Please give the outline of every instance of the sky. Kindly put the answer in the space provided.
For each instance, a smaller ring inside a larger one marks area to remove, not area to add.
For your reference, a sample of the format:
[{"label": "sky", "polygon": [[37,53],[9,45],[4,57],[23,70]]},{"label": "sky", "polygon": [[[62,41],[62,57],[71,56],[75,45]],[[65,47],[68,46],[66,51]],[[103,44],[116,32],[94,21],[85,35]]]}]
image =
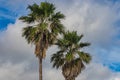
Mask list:
[{"label": "sky", "polygon": [[[120,57],[119,59],[120,53],[120,0],[46,0],[55,4],[57,10],[60,11],[65,14],[66,18],[61,22],[65,25],[66,29],[71,31],[74,30],[78,32],[78,34],[84,34],[83,41],[91,42],[91,46],[84,49],[84,50],[92,55],[92,60],[90,64],[86,65],[86,69],[75,79],[78,80],[120,80]],[[28,5],[35,3],[40,4],[40,2],[45,0],[0,0],[0,80],[38,80],[38,61],[35,55],[34,54],[34,45],[28,45],[26,41],[23,37],[21,37],[22,32],[22,28],[26,27],[27,25],[28,24],[24,23],[18,19],[21,16],[26,15],[30,12],[26,9]],[[56,51],[56,46],[53,46],[48,49],[47,53],[47,57],[43,60],[43,79],[46,80],[64,80],[64,76],[63,78],[60,68],[59,70],[52,68],[52,65],[49,60],[50,60],[50,56]]]}]

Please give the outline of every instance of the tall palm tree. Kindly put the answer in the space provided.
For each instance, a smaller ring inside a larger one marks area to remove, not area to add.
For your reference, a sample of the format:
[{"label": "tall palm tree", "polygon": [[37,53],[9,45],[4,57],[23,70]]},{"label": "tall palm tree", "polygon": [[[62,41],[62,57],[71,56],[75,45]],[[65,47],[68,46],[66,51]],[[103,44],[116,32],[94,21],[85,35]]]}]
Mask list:
[{"label": "tall palm tree", "polygon": [[74,31],[70,32],[69,31],[67,32],[63,35],[63,38],[58,39],[56,45],[58,46],[59,50],[60,51],[58,51],[54,54],[53,54],[51,58],[51,62],[53,62],[53,67],[56,67],[58,70],[58,68],[62,68],[62,73],[65,78],[65,80],[75,80],[76,77],[80,74],[81,70],[83,70],[85,66],[85,63],[89,63],[91,59],[91,56],[87,53],[83,52],[81,49],[84,47],[86,47],[90,45],[89,43],[84,42],[80,42],[81,38],[82,40],[83,35],[77,35],[77,32]]},{"label": "tall palm tree", "polygon": [[30,12],[27,16],[23,16],[19,18],[21,20],[31,25],[29,26],[28,26],[24,28],[23,27],[23,32],[22,36],[27,40],[28,44],[34,44],[35,46],[35,54],[36,56],[39,60],[39,80],[42,80],[42,59],[45,58],[46,54],[46,49],[47,51],[48,47],[52,45],[56,39],[58,35],[64,32],[64,27],[61,23],[61,19],[64,19],[65,16],[60,12],[57,12],[55,6],[53,4],[46,2],[41,2],[41,4],[39,5],[35,4],[27,6],[29,7],[27,8],[31,11]]}]

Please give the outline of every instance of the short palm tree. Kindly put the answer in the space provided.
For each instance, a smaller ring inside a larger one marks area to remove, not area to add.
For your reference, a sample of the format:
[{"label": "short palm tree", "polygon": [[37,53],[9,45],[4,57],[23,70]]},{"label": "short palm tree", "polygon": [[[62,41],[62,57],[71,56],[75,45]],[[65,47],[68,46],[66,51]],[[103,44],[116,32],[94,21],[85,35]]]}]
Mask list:
[{"label": "short palm tree", "polygon": [[52,45],[56,39],[58,35],[64,32],[64,27],[61,23],[61,19],[64,19],[64,15],[60,12],[57,12],[55,6],[53,4],[46,2],[41,2],[41,4],[39,5],[35,4],[27,6],[29,7],[27,8],[31,11],[30,12],[27,16],[23,16],[19,18],[21,20],[31,25],[29,26],[28,26],[24,28],[23,27],[23,32],[22,36],[27,40],[27,42],[35,45],[35,54],[36,56],[39,60],[39,80],[42,80],[42,59],[45,58],[46,54],[46,49],[47,51],[48,47]]},{"label": "short palm tree", "polygon": [[76,77],[80,74],[81,70],[83,70],[85,66],[85,63],[89,63],[91,59],[91,56],[87,53],[83,52],[81,49],[84,47],[86,47],[90,45],[90,44],[85,42],[83,43],[79,41],[82,39],[83,35],[77,35],[77,32],[73,31],[74,32],[68,32],[70,31],[66,32],[63,36],[63,38],[58,39],[56,45],[58,46],[59,50],[57,53],[53,54],[51,58],[51,62],[53,62],[53,67],[56,67],[58,70],[58,68],[62,68],[62,73],[65,78],[65,80],[75,80]]}]

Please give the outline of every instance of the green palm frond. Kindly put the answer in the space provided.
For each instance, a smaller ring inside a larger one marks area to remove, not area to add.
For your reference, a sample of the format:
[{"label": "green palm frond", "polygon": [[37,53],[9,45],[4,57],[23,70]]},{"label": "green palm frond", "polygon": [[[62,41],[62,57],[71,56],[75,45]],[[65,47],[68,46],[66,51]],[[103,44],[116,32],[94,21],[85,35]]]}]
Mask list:
[{"label": "green palm frond", "polygon": [[48,23],[41,23],[36,26],[37,28],[38,26],[38,30],[42,32],[44,32],[46,29],[47,31]]},{"label": "green palm frond", "polygon": [[51,58],[51,62],[53,62],[53,67],[56,67],[57,69],[63,65],[64,63],[64,55],[61,53],[64,51],[58,51],[57,53],[53,54]]},{"label": "green palm frond", "polygon": [[79,48],[81,48],[85,47],[90,46],[90,43],[83,42],[85,43],[81,42],[79,45]]},{"label": "green palm frond", "polygon": [[32,5],[28,5],[27,9],[30,9],[30,11],[35,12],[39,9],[39,6],[35,3]]},{"label": "green palm frond", "polygon": [[33,15],[29,15],[31,16],[23,16],[18,19],[22,20],[24,22],[31,23],[35,21],[35,19]]},{"label": "green palm frond", "polygon": [[25,39],[29,42],[27,43],[33,43],[35,39],[35,37],[37,37],[36,33],[37,35],[37,28],[30,26],[28,27],[23,28],[23,31],[22,36],[26,38]]},{"label": "green palm frond", "polygon": [[48,17],[52,14],[53,14],[55,9],[56,9],[54,5],[47,2],[41,2],[41,4],[40,8],[45,11],[43,11],[44,17]]},{"label": "green palm frond", "polygon": [[66,31],[64,31],[65,29],[63,25],[64,24],[58,23],[53,22],[52,24],[51,22],[50,29],[51,27],[51,32],[57,35],[59,34],[57,33],[62,34]]},{"label": "green palm frond", "polygon": [[83,52],[78,51],[78,54],[82,61],[83,60],[85,63],[89,63],[91,61],[91,57],[90,54]]},{"label": "green palm frond", "polygon": [[62,49],[66,49],[67,50],[69,45],[69,41],[63,39],[59,39],[56,44],[58,47],[58,48]]},{"label": "green palm frond", "polygon": [[58,13],[53,14],[51,18],[49,20],[54,22],[58,22],[56,23],[60,22],[60,19],[64,19],[66,17],[60,12],[56,12]]},{"label": "green palm frond", "polygon": [[78,36],[76,31],[72,31],[72,32],[67,31],[64,36],[64,39],[70,42],[70,44],[77,44],[80,40],[80,36]]},{"label": "green palm frond", "polygon": [[32,23],[32,22],[36,21],[37,17],[41,15],[37,15],[40,14],[41,11],[40,10],[38,5],[36,4],[32,4],[34,5],[30,5],[26,8],[30,10],[30,14],[27,15],[29,16],[23,16],[19,18],[21,20],[28,23]]},{"label": "green palm frond", "polygon": [[65,56],[67,62],[68,62],[74,59],[74,55],[71,53],[67,53]]}]

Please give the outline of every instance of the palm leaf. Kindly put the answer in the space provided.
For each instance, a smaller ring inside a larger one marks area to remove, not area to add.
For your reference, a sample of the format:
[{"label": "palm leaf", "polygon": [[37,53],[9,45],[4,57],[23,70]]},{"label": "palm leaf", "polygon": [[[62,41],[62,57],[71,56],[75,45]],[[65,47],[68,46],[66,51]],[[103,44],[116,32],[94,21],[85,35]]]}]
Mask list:
[{"label": "palm leaf", "polygon": [[52,55],[51,60],[52,63],[53,61],[53,67],[56,67],[57,69],[63,65],[64,63],[64,55],[60,53],[64,51],[58,51],[57,53]]},{"label": "palm leaf", "polygon": [[91,61],[91,57],[90,54],[78,51],[78,55],[80,56],[81,60],[85,62],[85,63],[89,63]]},{"label": "palm leaf", "polygon": [[79,45],[79,48],[81,48],[85,47],[90,46],[90,43],[83,42],[85,43],[81,42]]}]

